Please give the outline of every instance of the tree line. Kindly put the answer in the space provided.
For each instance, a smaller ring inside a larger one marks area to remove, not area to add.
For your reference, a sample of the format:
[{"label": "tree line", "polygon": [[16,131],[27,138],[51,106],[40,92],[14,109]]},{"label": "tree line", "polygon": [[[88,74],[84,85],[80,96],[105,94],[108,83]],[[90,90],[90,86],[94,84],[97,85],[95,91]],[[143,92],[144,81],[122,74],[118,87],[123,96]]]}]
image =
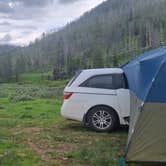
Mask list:
[{"label": "tree line", "polygon": [[51,70],[53,74],[52,79],[59,79],[70,76],[77,70],[85,68],[93,68],[117,66],[128,60],[135,55],[144,50],[166,44],[166,1],[164,0],[107,0],[97,7],[86,13],[83,16],[67,25],[62,29],[57,32],[47,34],[43,33],[42,38],[37,40],[26,47],[20,48],[9,53],[7,52],[4,56],[0,56],[0,82],[13,80],[18,81],[20,73],[29,72],[43,72]]}]

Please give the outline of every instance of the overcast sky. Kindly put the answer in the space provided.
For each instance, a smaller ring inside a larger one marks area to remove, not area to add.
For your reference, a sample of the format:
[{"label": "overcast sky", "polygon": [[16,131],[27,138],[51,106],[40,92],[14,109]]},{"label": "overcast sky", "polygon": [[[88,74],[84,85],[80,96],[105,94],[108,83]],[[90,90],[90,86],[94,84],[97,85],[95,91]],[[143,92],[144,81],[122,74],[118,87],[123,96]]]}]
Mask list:
[{"label": "overcast sky", "polygon": [[103,0],[0,0],[0,44],[8,44],[23,45],[27,45],[31,41],[32,41],[36,38],[40,37],[43,32],[47,32],[52,29],[56,30],[62,27],[68,23],[82,15],[83,13],[100,4]]}]

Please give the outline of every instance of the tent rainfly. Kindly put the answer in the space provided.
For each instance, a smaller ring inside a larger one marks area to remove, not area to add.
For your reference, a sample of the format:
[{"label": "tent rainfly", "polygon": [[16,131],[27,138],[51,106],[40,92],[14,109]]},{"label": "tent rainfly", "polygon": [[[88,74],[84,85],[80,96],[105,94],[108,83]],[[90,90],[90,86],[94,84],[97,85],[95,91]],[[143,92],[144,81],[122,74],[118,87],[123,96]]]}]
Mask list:
[{"label": "tent rainfly", "polygon": [[127,162],[135,162],[166,163],[166,46],[160,48],[149,51],[132,60],[122,67],[128,80],[129,88],[131,92],[130,99],[131,97],[131,105],[130,124],[128,141],[126,153],[126,158]]}]

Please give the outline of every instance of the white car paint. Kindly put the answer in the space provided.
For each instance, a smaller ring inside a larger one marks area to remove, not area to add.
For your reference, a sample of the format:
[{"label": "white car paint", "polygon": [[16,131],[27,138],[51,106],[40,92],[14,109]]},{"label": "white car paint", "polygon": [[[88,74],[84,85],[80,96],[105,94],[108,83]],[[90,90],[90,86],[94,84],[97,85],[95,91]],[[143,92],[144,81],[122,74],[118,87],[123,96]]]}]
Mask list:
[{"label": "white car paint", "polygon": [[93,69],[83,70],[80,75],[76,78],[70,86],[69,87],[70,82],[63,91],[65,92],[73,92],[73,93],[69,99],[65,100],[62,106],[61,111],[61,115],[66,118],[79,121],[83,121],[84,115],[93,107],[99,105],[105,105],[113,108],[117,113],[119,117],[120,123],[121,125],[125,125],[129,123],[123,118],[128,117],[129,117],[130,109],[130,93],[128,89],[119,89],[115,90],[107,89],[94,88],[86,87],[80,87],[79,85],[85,81],[93,76],[99,75],[114,74],[119,74],[123,73],[123,70],[119,68],[106,68],[102,69]]}]

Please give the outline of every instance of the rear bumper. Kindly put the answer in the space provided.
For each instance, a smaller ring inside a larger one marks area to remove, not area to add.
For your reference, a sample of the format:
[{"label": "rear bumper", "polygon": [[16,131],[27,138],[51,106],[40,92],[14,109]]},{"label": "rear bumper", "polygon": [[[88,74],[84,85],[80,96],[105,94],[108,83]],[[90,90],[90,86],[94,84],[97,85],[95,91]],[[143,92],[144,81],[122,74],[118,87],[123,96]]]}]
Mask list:
[{"label": "rear bumper", "polygon": [[79,108],[76,108],[70,104],[66,101],[65,100],[61,108],[61,115],[65,118],[71,120],[79,121],[82,122],[83,120],[83,116],[79,110]]}]

